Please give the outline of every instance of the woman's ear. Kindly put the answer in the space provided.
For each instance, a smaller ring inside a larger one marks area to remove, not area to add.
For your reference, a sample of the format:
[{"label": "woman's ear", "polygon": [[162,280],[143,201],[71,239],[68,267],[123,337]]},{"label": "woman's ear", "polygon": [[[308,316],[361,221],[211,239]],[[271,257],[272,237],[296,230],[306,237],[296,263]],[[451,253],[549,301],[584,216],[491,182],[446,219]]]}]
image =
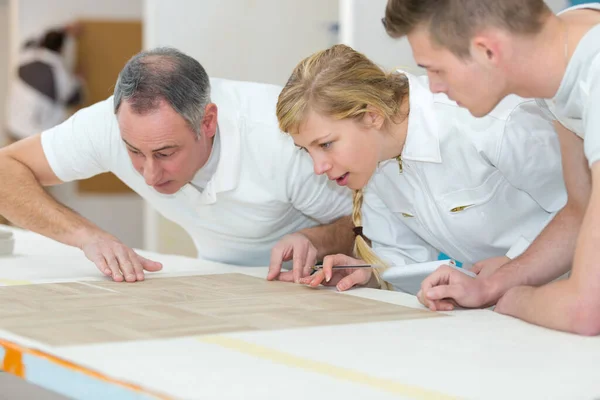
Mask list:
[{"label": "woman's ear", "polygon": [[363,123],[370,128],[381,129],[384,124],[385,120],[383,116],[371,107],[367,107],[367,112],[364,112]]}]

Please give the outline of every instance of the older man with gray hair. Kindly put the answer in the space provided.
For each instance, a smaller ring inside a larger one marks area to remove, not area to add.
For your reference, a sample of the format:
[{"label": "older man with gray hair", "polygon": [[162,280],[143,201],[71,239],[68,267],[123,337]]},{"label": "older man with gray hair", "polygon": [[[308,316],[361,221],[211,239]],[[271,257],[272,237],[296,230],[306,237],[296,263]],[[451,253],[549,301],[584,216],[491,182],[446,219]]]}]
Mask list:
[{"label": "older man with gray hair", "polygon": [[[174,49],[159,48],[134,55],[121,72],[112,97],[82,110],[60,125],[0,150],[0,213],[16,224],[82,250],[101,272],[117,281],[134,281],[144,279],[144,271],[156,271],[162,268],[160,264],[143,258],[110,234],[51,198],[41,187],[85,178],[110,171],[141,196],[167,218],[182,226],[193,238],[200,258],[238,265],[270,265],[269,279],[297,280],[326,254],[350,251],[353,233],[350,220],[351,198],[346,190],[313,173],[311,159],[294,147],[291,139],[279,131],[274,110],[281,87],[272,85],[211,79],[196,60]],[[279,274],[283,262],[293,260],[293,271]]]}]

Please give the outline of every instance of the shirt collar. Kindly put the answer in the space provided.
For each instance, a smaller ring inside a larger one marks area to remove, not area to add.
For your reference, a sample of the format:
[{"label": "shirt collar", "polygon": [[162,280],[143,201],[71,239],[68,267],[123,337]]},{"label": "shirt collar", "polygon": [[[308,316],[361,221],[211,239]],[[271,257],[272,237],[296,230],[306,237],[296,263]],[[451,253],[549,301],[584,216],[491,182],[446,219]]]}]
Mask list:
[{"label": "shirt collar", "polygon": [[241,159],[241,134],[239,125],[240,121],[236,114],[231,114],[225,109],[219,108],[218,121],[218,126],[220,142],[220,152],[218,164],[215,172],[203,191],[200,191],[190,184],[186,184],[183,189],[184,193],[196,204],[211,204],[216,202],[218,193],[229,191],[235,189],[239,182]]},{"label": "shirt collar", "polygon": [[214,175],[208,185],[213,185],[215,193],[227,191],[235,189],[239,182],[241,159],[241,133],[238,118],[233,115],[229,115],[225,112],[219,110],[219,130],[221,139],[220,154],[218,165]]},{"label": "shirt collar", "polygon": [[434,106],[434,96],[428,88],[428,82],[426,77],[420,77],[401,71],[397,72],[405,74],[409,81],[409,102],[410,108],[408,120],[407,135],[404,147],[402,153],[402,159],[407,160],[438,163],[442,163],[439,141],[439,125],[436,116]]},{"label": "shirt collar", "polygon": [[206,187],[207,183],[211,180],[217,168],[220,156],[220,135],[218,127],[213,138],[212,148],[208,159],[205,164],[198,170],[190,183],[196,187],[202,190]]}]

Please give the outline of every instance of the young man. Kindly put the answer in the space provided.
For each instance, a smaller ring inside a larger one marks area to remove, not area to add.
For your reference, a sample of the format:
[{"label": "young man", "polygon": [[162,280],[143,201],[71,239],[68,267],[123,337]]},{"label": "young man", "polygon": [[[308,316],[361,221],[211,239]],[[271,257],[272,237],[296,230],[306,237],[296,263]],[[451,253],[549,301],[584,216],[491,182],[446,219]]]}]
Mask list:
[{"label": "young man", "polygon": [[350,252],[353,236],[350,218],[351,198],[349,191],[336,187],[325,178],[315,176],[308,156],[294,149],[290,139],[279,131],[274,111],[280,87],[269,85],[211,79],[196,60],[174,49],[162,48],[140,53],[132,58],[121,72],[112,97],[80,111],[64,123],[0,150],[0,213],[16,224],[81,249],[100,271],[118,281],[136,281],[144,278],[144,270],[157,271],[161,265],[141,257],[114,237],[50,198],[41,187],[84,178],[110,171],[150,203],[166,217],[182,226],[193,237],[200,258],[238,265],[271,265],[270,278],[278,277],[282,262],[293,259],[293,272],[284,273],[281,279],[296,280],[327,253]]},{"label": "young man", "polygon": [[[493,272],[489,270],[475,280],[448,268],[441,268],[424,281],[419,299],[431,309],[448,310],[456,304],[466,307],[482,307],[497,304],[496,311],[547,327],[587,335],[600,335],[600,229],[600,137],[600,115],[597,111],[600,100],[600,5],[595,3],[572,8],[555,16],[542,0],[389,0],[383,22],[392,37],[407,36],[418,64],[427,69],[432,91],[445,93],[477,116],[483,116],[492,110],[502,98],[511,93],[526,97],[540,98],[539,103],[553,115],[561,144],[564,174],[568,195],[568,202],[525,253]],[[549,283],[572,267],[570,279]]]}]

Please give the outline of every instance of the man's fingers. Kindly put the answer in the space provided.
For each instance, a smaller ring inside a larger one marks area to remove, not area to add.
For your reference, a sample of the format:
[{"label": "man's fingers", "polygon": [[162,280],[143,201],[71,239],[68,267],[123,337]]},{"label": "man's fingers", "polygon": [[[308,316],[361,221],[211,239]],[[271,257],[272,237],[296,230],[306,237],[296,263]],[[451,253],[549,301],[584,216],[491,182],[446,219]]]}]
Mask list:
[{"label": "man's fingers", "polygon": [[107,264],[109,267],[111,271],[111,275],[113,280],[117,282],[120,282],[124,280],[123,276],[120,271],[119,264],[115,255],[111,253],[111,255],[105,257]]},{"label": "man's fingers", "polygon": [[434,287],[441,285],[446,285],[450,280],[450,275],[453,273],[461,273],[446,265],[441,266],[435,271],[422,281],[421,290],[425,295],[428,290]]},{"label": "man's fingers", "polygon": [[104,275],[108,276],[112,276],[112,272],[105,259],[103,255],[101,254],[97,254],[92,260],[97,267]]},{"label": "man's fingers", "polygon": [[142,256],[136,254],[144,270],[151,272],[155,272],[160,271],[163,267],[162,263],[150,260]]},{"label": "man's fingers", "polygon": [[425,306],[428,307],[429,301],[424,295],[424,294],[423,290],[419,290],[416,296],[420,303]]},{"label": "man's fingers", "polygon": [[144,269],[140,259],[137,254],[133,251],[129,252],[129,257],[133,266],[134,272],[136,276],[136,279],[140,281],[144,280]]},{"label": "man's fingers", "polygon": [[434,301],[438,300],[447,299],[453,299],[460,304],[461,300],[465,293],[464,287],[462,285],[452,284],[444,285],[438,286],[428,289],[425,293],[427,299]]},{"label": "man's fingers", "polygon": [[470,271],[476,274],[479,274],[483,268],[484,265],[481,263],[475,263],[470,269]]},{"label": "man's fingers", "polygon": [[128,253],[122,251],[117,254],[117,260],[119,264],[120,269],[124,277],[127,282],[135,282],[137,279],[133,265]]},{"label": "man's fingers", "polygon": [[451,311],[453,310],[455,306],[453,302],[448,300],[433,300],[435,301],[431,301],[431,304],[434,306],[429,308],[433,310],[434,311]]}]

